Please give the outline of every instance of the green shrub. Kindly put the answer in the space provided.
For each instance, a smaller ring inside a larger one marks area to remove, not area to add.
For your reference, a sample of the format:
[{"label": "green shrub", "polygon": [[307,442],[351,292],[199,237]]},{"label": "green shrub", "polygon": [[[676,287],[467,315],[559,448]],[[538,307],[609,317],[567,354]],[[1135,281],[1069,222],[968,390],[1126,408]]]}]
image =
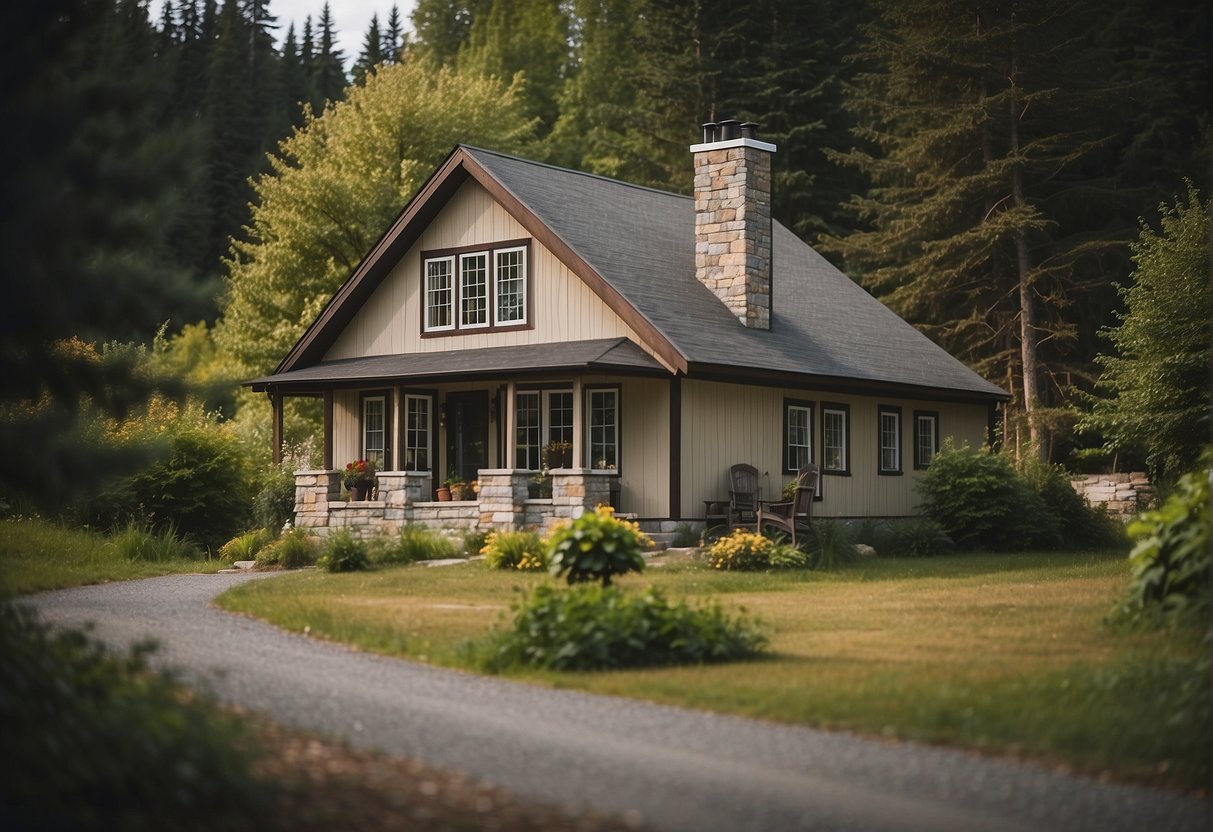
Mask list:
[{"label": "green shrub", "polygon": [[377,565],[407,564],[422,561],[455,558],[458,553],[456,546],[449,537],[422,524],[409,523],[402,527],[397,534],[374,539],[368,547],[368,555],[371,562]]},{"label": "green shrub", "polygon": [[694,609],[682,602],[672,606],[658,590],[651,587],[636,595],[625,594],[615,587],[575,586],[563,592],[544,584],[517,606],[512,628],[497,635],[480,654],[478,664],[494,672],[514,666],[561,670],[590,670],[732,661],[752,657],[766,646],[766,639],[752,624],[726,616],[717,603]]},{"label": "green shrub", "polygon": [[858,555],[851,532],[846,523],[821,518],[813,523],[816,542],[810,554],[810,566],[814,569],[831,571],[858,559]]},{"label": "green shrub", "polygon": [[1157,612],[1165,615],[1190,611],[1197,617],[1207,617],[1210,600],[1210,550],[1209,471],[1204,470],[1182,476],[1173,492],[1158,509],[1146,512],[1129,526],[1128,532],[1137,542],[1130,554],[1131,578],[1124,613],[1133,618]]},{"label": "green shrub", "polygon": [[566,526],[557,527],[550,536],[548,544],[548,559],[551,573],[556,576],[567,575],[568,584],[601,581],[603,588],[610,585],[612,576],[643,570],[645,565],[642,550],[652,543],[640,530],[636,523],[616,518],[612,506],[600,506],[593,512],[586,512]]},{"label": "green shrub", "polygon": [[1037,492],[1020,478],[1007,459],[986,449],[956,448],[946,440],[918,485],[926,515],[940,524],[958,546],[997,549],[1020,549],[1055,546],[1061,541],[1059,524]]},{"label": "green shrub", "polygon": [[1042,462],[1030,455],[1019,464],[1020,477],[1040,496],[1049,515],[1053,518],[1057,531],[1057,544],[1067,548],[1107,548],[1125,544],[1124,525],[1108,515],[1105,510],[1093,508],[1070,484],[1070,473],[1062,466]]},{"label": "green shrub", "polygon": [[110,544],[120,556],[129,561],[162,562],[180,559],[190,559],[198,557],[197,549],[178,536],[175,524],[170,522],[156,529],[132,520],[126,526],[111,537]]},{"label": "green shrub", "polygon": [[356,538],[345,528],[330,534],[324,543],[322,554],[316,562],[317,567],[324,571],[336,573],[368,570],[370,564],[366,542]]},{"label": "green shrub", "polygon": [[318,540],[304,529],[296,528],[282,534],[278,539],[258,551],[255,559],[257,567],[278,566],[289,569],[295,569],[314,564],[317,560]]},{"label": "green shrub", "polygon": [[253,518],[257,525],[269,530],[276,535],[282,530],[286,523],[294,518],[296,487],[294,475],[282,467],[274,466],[270,471],[256,495],[253,506]]},{"label": "green shrub", "polygon": [[257,750],[244,727],[203,698],[187,693],[168,676],[148,672],[146,645],[117,657],[78,631],[55,634],[24,608],[5,604],[0,606],[0,729],[4,753],[0,757],[0,816],[6,829],[77,830],[256,830],[274,824],[275,788],[250,776],[250,764]]},{"label": "green shrub", "polygon": [[676,525],[673,536],[672,542],[672,546],[676,548],[690,548],[699,546],[701,541],[701,534],[693,524],[684,522]]},{"label": "green shrub", "polygon": [[497,569],[514,569],[522,571],[541,571],[547,568],[545,543],[537,533],[532,531],[495,531],[489,533],[481,550],[489,567]]},{"label": "green shrub", "polygon": [[230,563],[240,561],[253,560],[262,549],[273,541],[273,534],[267,529],[257,529],[237,536],[220,547],[218,554],[221,559]]},{"label": "green shrub", "polygon": [[885,527],[876,535],[876,542],[872,544],[880,556],[912,558],[927,557],[948,553],[954,548],[952,540],[937,521],[926,517],[914,517],[889,521]]},{"label": "green shrub", "polygon": [[743,529],[736,529],[728,535],[717,540],[707,551],[708,563],[715,569],[726,571],[755,571],[776,568],[802,568],[809,565],[810,557],[804,551],[763,535]]},{"label": "green shrub", "polygon": [[479,530],[469,530],[464,532],[462,539],[462,549],[464,556],[470,558],[480,555],[490,532]]}]

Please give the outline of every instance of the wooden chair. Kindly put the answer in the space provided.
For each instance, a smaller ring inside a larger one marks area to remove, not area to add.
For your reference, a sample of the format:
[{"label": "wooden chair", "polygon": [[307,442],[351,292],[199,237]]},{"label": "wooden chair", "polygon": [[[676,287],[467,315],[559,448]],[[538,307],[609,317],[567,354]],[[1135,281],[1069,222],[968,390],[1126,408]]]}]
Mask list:
[{"label": "wooden chair", "polygon": [[743,527],[757,529],[758,512],[760,507],[758,482],[759,472],[754,466],[742,463],[730,467],[730,497],[727,515],[729,529]]},{"label": "wooden chair", "polygon": [[811,522],[811,508],[817,489],[820,468],[814,464],[798,469],[794,499],[790,502],[773,503],[765,507],[760,504],[757,509],[756,527],[760,533],[766,528],[775,528],[789,535],[793,546],[804,544],[806,549],[815,535]]}]

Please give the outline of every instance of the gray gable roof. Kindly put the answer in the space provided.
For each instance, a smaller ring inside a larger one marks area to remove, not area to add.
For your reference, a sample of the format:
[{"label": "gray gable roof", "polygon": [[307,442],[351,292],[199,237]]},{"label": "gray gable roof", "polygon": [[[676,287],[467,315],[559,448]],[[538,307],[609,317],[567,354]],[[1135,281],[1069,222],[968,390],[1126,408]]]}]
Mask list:
[{"label": "gray gable roof", "polygon": [[913,386],[1007,399],[1005,391],[990,384],[868,294],[777,221],[773,233],[772,319],[770,331],[751,329],[741,324],[694,274],[694,199],[466,146],[464,150],[634,306],[688,361],[688,376],[707,368],[768,371],[831,379]]}]

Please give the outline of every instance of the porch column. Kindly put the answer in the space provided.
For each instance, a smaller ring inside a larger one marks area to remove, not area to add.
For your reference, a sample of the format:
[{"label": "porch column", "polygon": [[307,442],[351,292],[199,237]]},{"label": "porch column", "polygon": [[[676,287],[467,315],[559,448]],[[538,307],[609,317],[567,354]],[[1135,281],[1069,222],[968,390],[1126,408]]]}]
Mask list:
[{"label": "porch column", "polygon": [[585,457],[583,450],[584,441],[583,382],[582,377],[579,375],[574,377],[573,386],[573,429],[572,452],[572,468],[579,468],[583,466]]},{"label": "porch column", "polygon": [[283,458],[283,398],[280,390],[274,389],[270,393],[270,397],[272,412],[272,460],[274,465],[281,465]]},{"label": "porch column", "polygon": [[323,468],[327,470],[333,470],[333,412],[334,408],[333,393],[332,389],[326,389],[323,394]]},{"label": "porch column", "polygon": [[504,427],[504,469],[511,469],[515,467],[516,459],[516,440],[515,429],[516,407],[516,383],[512,380],[507,382],[504,409],[502,416]]}]

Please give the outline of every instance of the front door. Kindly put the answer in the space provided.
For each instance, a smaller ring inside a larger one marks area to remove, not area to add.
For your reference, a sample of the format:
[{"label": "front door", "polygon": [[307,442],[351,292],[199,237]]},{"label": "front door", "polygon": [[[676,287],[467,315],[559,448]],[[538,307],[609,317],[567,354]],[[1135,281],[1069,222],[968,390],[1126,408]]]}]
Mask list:
[{"label": "front door", "polygon": [[488,467],[489,396],[487,391],[472,391],[446,394],[446,434],[448,475],[452,468],[466,483],[478,478],[478,470]]}]

